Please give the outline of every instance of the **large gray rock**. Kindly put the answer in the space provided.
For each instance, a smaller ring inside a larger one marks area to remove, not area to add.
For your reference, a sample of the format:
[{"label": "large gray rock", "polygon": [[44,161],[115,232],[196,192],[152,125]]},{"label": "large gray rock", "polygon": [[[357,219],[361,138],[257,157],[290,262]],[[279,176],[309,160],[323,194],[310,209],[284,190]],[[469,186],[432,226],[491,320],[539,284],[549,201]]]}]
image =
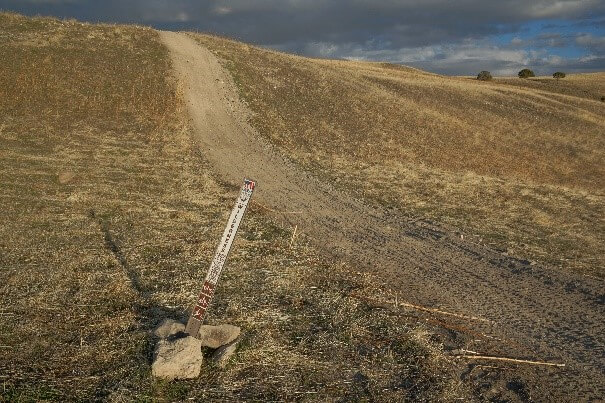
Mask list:
[{"label": "large gray rock", "polygon": [[212,354],[211,360],[214,364],[222,368],[226,366],[228,362],[235,353],[240,339],[239,338],[234,341],[226,345],[220,347]]},{"label": "large gray rock", "polygon": [[189,379],[198,377],[201,371],[201,367],[203,360],[203,356],[201,350],[201,340],[188,336],[175,339],[166,339],[160,340],[156,347],[154,354],[154,361],[152,365],[152,372],[153,376],[169,380],[178,379]]},{"label": "large gray rock", "polygon": [[185,325],[179,322],[172,319],[164,319],[164,320],[156,330],[155,328],[154,335],[162,339],[167,338],[185,330]]},{"label": "large gray rock", "polygon": [[225,324],[217,326],[203,325],[199,328],[198,338],[204,346],[216,349],[220,347],[231,343],[239,337],[241,329],[236,326]]}]

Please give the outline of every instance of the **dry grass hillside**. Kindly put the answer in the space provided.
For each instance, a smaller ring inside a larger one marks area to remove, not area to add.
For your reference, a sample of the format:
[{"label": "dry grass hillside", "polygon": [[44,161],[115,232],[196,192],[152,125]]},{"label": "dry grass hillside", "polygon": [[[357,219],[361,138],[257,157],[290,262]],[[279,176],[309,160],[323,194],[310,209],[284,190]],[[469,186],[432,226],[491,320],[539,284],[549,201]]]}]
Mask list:
[{"label": "dry grass hillside", "polygon": [[[372,293],[374,299],[388,298],[370,279],[350,272],[348,267],[327,263],[301,238],[290,247],[291,230],[268,220],[262,209],[253,205],[245,221],[209,315],[210,323],[225,322],[241,326],[245,335],[239,353],[225,370],[204,365],[202,377],[195,381],[155,382],[149,373],[154,341],[150,331],[165,317],[185,319],[215,248],[237,191],[217,181],[190,139],[191,134],[175,82],[170,77],[170,60],[155,31],[135,26],[93,25],[0,13],[0,313],[0,401],[78,400],[145,401],[338,400],[394,401],[449,399],[466,394],[439,346],[413,316],[375,306],[359,297]],[[505,388],[480,392],[501,398],[515,394]]]},{"label": "dry grass hillside", "polygon": [[406,214],[449,224],[507,253],[534,260],[555,268],[602,276],[605,265],[605,112],[605,73],[570,75],[562,80],[539,78],[530,80],[502,79],[486,82],[460,77],[445,77],[390,64],[310,59],[271,51],[212,36],[195,35],[198,41],[218,55],[234,77],[243,97],[254,113],[252,124],[294,160],[360,197],[401,210]]}]

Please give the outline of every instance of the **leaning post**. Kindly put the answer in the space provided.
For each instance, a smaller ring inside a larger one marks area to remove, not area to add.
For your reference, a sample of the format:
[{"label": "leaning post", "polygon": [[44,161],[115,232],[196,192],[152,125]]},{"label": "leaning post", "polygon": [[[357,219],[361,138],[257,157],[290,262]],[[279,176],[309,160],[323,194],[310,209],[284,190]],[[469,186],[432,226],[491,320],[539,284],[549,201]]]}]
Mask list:
[{"label": "leaning post", "polygon": [[198,337],[199,329],[203,322],[203,319],[212,299],[219,279],[233,242],[249,202],[251,198],[256,184],[254,180],[245,179],[239,195],[237,199],[224,232],[204,281],[201,291],[188,321],[185,332],[194,337]]}]

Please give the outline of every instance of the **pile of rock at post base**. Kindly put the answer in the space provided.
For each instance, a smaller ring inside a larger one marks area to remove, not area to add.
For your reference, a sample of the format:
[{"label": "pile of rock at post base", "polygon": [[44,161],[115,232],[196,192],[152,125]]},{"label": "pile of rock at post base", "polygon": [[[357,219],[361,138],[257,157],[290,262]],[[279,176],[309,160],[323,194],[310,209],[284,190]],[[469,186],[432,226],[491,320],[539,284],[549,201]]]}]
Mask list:
[{"label": "pile of rock at post base", "polygon": [[215,326],[201,325],[197,338],[184,333],[185,325],[172,319],[165,319],[155,331],[154,335],[160,339],[154,351],[154,361],[152,365],[152,376],[169,380],[178,379],[189,379],[199,377],[203,360],[202,347],[207,347],[215,349],[210,360],[220,367],[224,367],[235,352],[239,341],[240,331],[239,327],[226,324]]}]

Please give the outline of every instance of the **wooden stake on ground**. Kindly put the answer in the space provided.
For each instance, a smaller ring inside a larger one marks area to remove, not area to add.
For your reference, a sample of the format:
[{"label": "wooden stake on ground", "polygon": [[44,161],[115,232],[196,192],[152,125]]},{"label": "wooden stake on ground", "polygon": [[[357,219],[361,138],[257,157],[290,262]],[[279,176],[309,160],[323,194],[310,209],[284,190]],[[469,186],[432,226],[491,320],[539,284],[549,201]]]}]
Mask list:
[{"label": "wooden stake on ground", "polygon": [[479,317],[463,315],[461,314],[449,312],[434,308],[417,305],[409,303],[410,302],[400,301],[396,296],[395,303],[381,301],[368,297],[359,295],[355,293],[352,293],[351,296],[358,299],[364,300],[382,308],[396,309],[400,306],[409,308],[421,311],[427,312],[459,318],[468,320],[481,321],[490,323],[494,323],[493,321]]},{"label": "wooden stake on ground", "polygon": [[254,190],[256,182],[246,179],[233,209],[221,240],[218,246],[213,260],[207,274],[196,304],[192,312],[186,327],[185,332],[194,337],[198,337],[199,329],[203,321],[204,315],[213,297],[216,286],[232,245],[234,239]]},{"label": "wooden stake on ground", "polygon": [[524,364],[537,365],[547,366],[564,367],[566,364],[558,363],[551,363],[547,362],[526,360],[494,356],[472,355],[456,355],[455,358],[476,359],[489,360],[511,362]]},{"label": "wooden stake on ground", "polygon": [[296,236],[297,229],[297,225],[296,225],[293,232],[290,242],[289,247],[291,249]]}]

